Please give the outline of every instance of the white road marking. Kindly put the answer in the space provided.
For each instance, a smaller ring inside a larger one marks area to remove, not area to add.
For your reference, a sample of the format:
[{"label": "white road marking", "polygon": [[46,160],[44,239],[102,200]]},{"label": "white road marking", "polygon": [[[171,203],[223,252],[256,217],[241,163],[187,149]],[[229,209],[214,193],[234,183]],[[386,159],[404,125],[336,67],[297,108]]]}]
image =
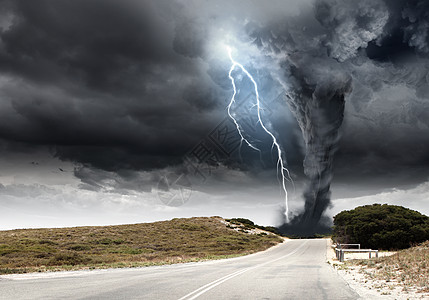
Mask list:
[{"label": "white road marking", "polygon": [[259,264],[255,266],[246,268],[227,275],[211,282],[201,287],[186,295],[179,299],[180,300],[191,300],[195,299],[210,290],[226,281],[244,273],[248,271],[277,261],[285,258],[294,254],[304,246],[308,241],[305,241],[304,243],[292,252],[283,256],[264,263]]}]

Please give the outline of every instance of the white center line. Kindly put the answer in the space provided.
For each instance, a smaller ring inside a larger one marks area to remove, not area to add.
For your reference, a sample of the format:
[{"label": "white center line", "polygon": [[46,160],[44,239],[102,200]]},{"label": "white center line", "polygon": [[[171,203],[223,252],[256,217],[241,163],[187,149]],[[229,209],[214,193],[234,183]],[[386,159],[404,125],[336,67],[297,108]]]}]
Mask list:
[{"label": "white center line", "polygon": [[220,278],[209,283],[180,298],[179,300],[191,300],[195,299],[210,290],[226,281],[244,273],[248,271],[277,261],[285,258],[294,254],[304,246],[308,241],[305,241],[304,243],[292,252],[278,258],[271,260],[267,262],[263,263],[237,271]]}]

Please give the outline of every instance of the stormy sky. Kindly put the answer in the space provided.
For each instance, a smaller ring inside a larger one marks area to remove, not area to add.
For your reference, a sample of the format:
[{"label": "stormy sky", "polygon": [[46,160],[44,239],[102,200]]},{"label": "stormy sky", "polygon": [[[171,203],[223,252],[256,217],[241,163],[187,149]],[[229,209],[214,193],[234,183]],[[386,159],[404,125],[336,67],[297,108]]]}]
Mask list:
[{"label": "stormy sky", "polygon": [[278,223],[278,214],[284,204],[277,176],[275,156],[269,138],[258,128],[253,114],[251,85],[239,73],[238,117],[249,138],[262,150],[259,154],[245,145],[239,150],[237,133],[233,131],[226,109],[233,92],[228,74],[231,64],[225,46],[231,46],[235,59],[247,67],[258,83],[264,107],[263,116],[281,143],[295,187],[288,183],[291,212],[299,212],[305,206],[302,194],[307,182],[303,167],[306,146],[299,120],[291,107],[291,100],[302,97],[304,84],[319,86],[347,81],[344,115],[333,161],[332,200],[325,214],[331,216],[339,211],[370,203],[387,203],[401,205],[429,214],[429,21],[429,5],[425,0],[373,1],[324,0],[226,1],[132,1],[97,0],[17,1],[0,1],[0,229],[130,223],[194,216],[246,217],[266,225]]}]

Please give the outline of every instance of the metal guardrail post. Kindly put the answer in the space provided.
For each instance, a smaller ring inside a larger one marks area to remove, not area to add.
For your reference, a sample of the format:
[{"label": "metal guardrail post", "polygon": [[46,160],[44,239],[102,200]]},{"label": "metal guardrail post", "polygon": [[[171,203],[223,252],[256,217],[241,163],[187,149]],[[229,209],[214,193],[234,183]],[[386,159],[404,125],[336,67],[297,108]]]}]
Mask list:
[{"label": "metal guardrail post", "polygon": [[343,248],[344,245],[345,247],[345,249],[347,249],[351,246],[357,246],[358,249],[361,249],[361,244],[337,244],[338,249],[339,248]]},{"label": "metal guardrail post", "polygon": [[364,253],[368,252],[369,254],[369,258],[372,258],[372,254],[373,252],[375,253],[375,257],[378,258],[379,256],[379,252],[378,250],[368,249],[348,249],[346,248],[344,249],[340,247],[336,247],[335,250],[336,258],[341,262],[343,262],[345,258],[345,252],[355,252]]}]

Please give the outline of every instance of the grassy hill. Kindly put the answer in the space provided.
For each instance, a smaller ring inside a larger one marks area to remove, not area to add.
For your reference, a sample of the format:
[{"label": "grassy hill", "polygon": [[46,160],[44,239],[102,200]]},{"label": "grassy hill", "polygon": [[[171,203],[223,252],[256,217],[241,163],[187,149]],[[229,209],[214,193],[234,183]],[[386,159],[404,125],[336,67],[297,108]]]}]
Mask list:
[{"label": "grassy hill", "polygon": [[419,292],[429,292],[429,240],[419,245],[408,249],[399,251],[393,255],[379,258],[375,258],[368,260],[356,260],[347,262],[348,265],[361,265],[361,272],[365,274],[369,279],[375,280],[384,281],[384,285],[400,285],[405,291],[411,288]]},{"label": "grassy hill", "polygon": [[248,254],[266,249],[282,241],[279,236],[267,232],[246,230],[244,226],[238,226],[230,223],[219,217],[179,219],[158,222],[127,225],[41,229],[27,229],[0,231],[0,274],[86,269],[117,267],[133,267],[165,264],[231,257]]}]

